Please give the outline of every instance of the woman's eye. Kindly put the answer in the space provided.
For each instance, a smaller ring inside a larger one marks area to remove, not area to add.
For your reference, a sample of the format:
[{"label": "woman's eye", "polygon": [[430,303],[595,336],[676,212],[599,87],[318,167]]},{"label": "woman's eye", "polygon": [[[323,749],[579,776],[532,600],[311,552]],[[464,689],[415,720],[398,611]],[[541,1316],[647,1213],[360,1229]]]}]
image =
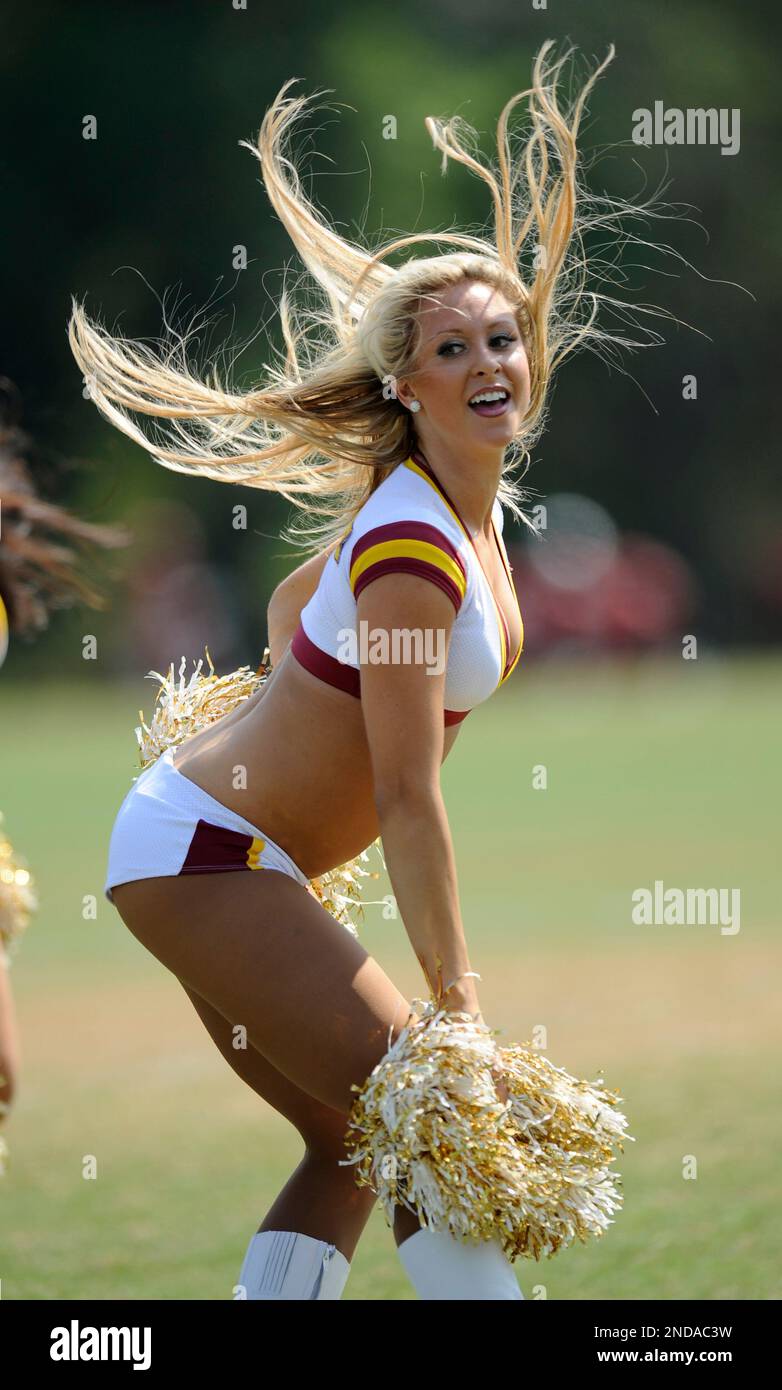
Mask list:
[{"label": "woman's eye", "polygon": [[[443,344],[438,351],[439,355],[452,355],[448,350],[454,347],[462,347],[465,345],[456,341]],[[499,335],[494,335],[491,340],[492,344],[503,340],[509,343],[517,341],[514,336],[507,334],[501,334]]]}]

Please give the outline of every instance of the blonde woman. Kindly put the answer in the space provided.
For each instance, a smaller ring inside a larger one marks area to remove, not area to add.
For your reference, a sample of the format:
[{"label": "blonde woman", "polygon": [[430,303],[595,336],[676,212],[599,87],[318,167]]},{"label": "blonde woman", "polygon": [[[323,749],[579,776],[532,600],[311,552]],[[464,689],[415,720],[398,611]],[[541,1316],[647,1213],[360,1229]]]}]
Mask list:
[{"label": "blonde woman", "polygon": [[[531,527],[509,469],[540,431],[552,369],[578,341],[610,342],[593,323],[600,295],[583,304],[580,217],[609,224],[619,207],[596,208],[578,188],[576,141],[586,96],[614,50],[565,111],[557,91],[564,57],[550,64],[548,42],[535,60],[532,87],[510,99],[499,120],[497,166],[487,169],[468,153],[455,124],[426,120],[436,147],[486,180],[494,207],[493,236],[401,237],[372,254],[337,236],[303,194],[286,141],[307,100],[280,93],[267,112],[255,147],[268,197],[322,294],[296,313],[285,290],[280,303],[287,360],[249,393],[199,381],[172,351],[158,361],[150,349],[110,335],[73,303],[69,340],[96,407],[166,468],[279,492],[302,509],[310,558],[275,590],[267,613],[273,674],[256,696],[146,769],[125,799],[112,831],[106,891],[130,931],[179,979],[228,1065],[296,1128],[305,1146],[302,1160],[249,1243],[236,1295],[260,1300],[339,1299],[375,1196],[339,1164],[354,1085],[363,1083],[411,1015],[410,1003],[358,941],[331,917],[307,889],[309,881],[355,856],[380,836],[395,898],[426,983],[446,1008],[481,1016],[474,957],[461,917],[454,854],[439,773],[467,715],[509,679],[523,651],[523,623],[502,538],[503,506]],[[420,1227],[414,1215],[399,1207],[393,1230],[402,1264],[421,1299],[522,1299],[516,1276],[497,1241],[470,1245]],[[461,249],[389,265],[386,258],[423,240],[451,242]],[[514,159],[508,117],[527,96],[532,133]],[[148,438],[133,415],[173,421],[170,431]],[[236,1026],[246,1028],[247,1050],[233,1047]]]}]

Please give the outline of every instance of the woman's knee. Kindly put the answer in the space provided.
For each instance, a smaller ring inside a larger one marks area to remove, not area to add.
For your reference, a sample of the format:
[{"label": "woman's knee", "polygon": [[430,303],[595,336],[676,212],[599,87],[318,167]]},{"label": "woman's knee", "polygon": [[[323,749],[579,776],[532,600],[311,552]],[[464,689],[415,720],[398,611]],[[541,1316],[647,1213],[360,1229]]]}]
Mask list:
[{"label": "woman's knee", "polygon": [[[321,1163],[328,1167],[336,1165],[338,1160],[343,1160],[347,1158],[349,1150],[345,1142],[349,1123],[348,1116],[335,1115],[334,1121],[323,1119],[299,1125],[298,1130],[305,1146],[305,1155],[312,1163]],[[349,1169],[345,1168],[339,1171],[347,1174]]]},{"label": "woman's knee", "polygon": [[302,1135],[305,1143],[305,1152],[303,1162],[318,1173],[319,1179],[333,1191],[339,1191],[339,1200],[343,1209],[347,1203],[352,1209],[370,1211],[377,1200],[377,1193],[367,1185],[357,1185],[355,1178],[356,1166],[349,1161],[350,1146],[345,1143],[348,1122],[345,1116],[344,1127],[340,1125],[332,1129],[327,1128],[311,1129]]}]

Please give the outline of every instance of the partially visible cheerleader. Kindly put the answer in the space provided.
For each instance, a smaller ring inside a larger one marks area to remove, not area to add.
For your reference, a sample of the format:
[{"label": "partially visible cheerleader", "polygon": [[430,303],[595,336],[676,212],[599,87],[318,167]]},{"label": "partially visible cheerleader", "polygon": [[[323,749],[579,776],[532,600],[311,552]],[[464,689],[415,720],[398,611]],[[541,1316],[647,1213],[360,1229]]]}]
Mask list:
[{"label": "partially visible cheerleader", "polygon": [[[129,544],[133,536],[124,528],[90,523],[38,495],[35,477],[43,460],[42,451],[20,426],[21,404],[18,390],[8,378],[0,376],[0,667],[4,665],[12,640],[32,641],[48,624],[52,611],[81,603],[93,608],[105,608],[108,600],[79,571],[80,557],[68,543],[76,543],[84,552],[92,548],[110,549]],[[19,940],[38,904],[33,877],[23,857],[16,854],[7,834],[10,822],[0,809],[0,1126],[10,1111],[18,1086],[20,1054],[19,1038],[9,971]],[[0,1174],[5,1171],[6,1144],[0,1136]]]}]

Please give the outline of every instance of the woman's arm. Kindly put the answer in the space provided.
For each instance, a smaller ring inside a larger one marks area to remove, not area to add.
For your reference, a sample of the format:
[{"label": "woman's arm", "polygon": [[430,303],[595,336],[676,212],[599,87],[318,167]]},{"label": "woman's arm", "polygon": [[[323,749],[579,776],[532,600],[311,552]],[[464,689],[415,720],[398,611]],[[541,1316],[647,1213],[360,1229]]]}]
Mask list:
[{"label": "woman's arm", "polygon": [[[332,549],[333,544],[325,552],[309,559],[278,585],[273,593],[267,609],[268,644],[272,668],[276,666],[290,643],[297,626],[301,610],[315,591],[323,569]],[[222,732],[243,718],[255,707],[268,688],[268,679],[257,691],[215,722]]]},{"label": "woman's arm", "polygon": [[307,560],[282,581],[273,592],[267,611],[268,642],[272,666],[276,666],[290,643],[297,627],[301,611],[315,592],[325,565],[336,544],[334,541],[325,551]]},{"label": "woman's arm", "polygon": [[[387,868],[405,928],[429,986],[435,994],[471,968],[461,916],[453,844],[440,785],[440,771],[444,741],[445,665],[455,614],[452,602],[440,588],[413,574],[390,573],[373,580],[359,593],[357,619],[387,633],[392,653],[391,633],[413,629],[440,635],[433,649],[441,652],[443,671],[431,675],[432,668],[412,661],[361,666],[361,699],[372,764],[374,792]],[[480,1012],[474,979],[461,979],[443,1001],[446,1008]]]}]

